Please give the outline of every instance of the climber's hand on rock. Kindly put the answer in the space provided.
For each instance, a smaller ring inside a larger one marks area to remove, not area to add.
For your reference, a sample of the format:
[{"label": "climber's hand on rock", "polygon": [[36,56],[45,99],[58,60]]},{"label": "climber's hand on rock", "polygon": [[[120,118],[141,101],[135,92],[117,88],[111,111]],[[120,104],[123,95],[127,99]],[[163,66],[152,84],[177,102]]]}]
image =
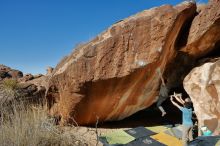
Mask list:
[{"label": "climber's hand on rock", "polygon": [[160,68],[157,68],[156,71],[160,76],[161,72]]}]

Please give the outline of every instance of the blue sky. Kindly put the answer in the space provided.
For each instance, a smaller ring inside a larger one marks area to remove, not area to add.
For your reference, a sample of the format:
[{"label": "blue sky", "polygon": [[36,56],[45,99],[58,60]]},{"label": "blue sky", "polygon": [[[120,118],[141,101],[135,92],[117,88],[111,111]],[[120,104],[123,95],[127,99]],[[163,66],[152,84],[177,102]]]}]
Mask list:
[{"label": "blue sky", "polygon": [[[13,68],[18,69],[26,73],[31,73],[35,74],[40,73],[45,73],[46,66],[51,66],[55,67],[59,60],[70,53],[73,49],[75,45],[81,42],[84,42],[91,39],[114,23],[136,13],[149,8],[166,4],[170,4],[174,5],[183,1],[181,0],[107,0],[0,0],[0,64],[4,64]],[[208,0],[200,0],[200,2],[205,2]]]}]

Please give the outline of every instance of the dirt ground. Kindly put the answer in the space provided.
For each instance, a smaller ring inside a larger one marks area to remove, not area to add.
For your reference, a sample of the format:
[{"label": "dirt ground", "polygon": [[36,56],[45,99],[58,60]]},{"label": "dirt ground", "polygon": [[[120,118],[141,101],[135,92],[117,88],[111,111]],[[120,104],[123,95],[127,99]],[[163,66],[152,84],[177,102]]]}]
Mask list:
[{"label": "dirt ground", "polygon": [[[107,128],[92,128],[81,126],[77,127],[65,127],[61,128],[65,131],[64,133],[68,135],[74,135],[76,139],[78,139],[82,142],[88,144],[90,146],[103,146],[103,144],[99,141],[98,140],[98,136],[102,136],[108,134],[106,133],[110,133],[119,130],[117,129],[121,129],[125,130],[130,128],[117,128],[113,129]],[[75,144],[78,145],[77,140]]]}]

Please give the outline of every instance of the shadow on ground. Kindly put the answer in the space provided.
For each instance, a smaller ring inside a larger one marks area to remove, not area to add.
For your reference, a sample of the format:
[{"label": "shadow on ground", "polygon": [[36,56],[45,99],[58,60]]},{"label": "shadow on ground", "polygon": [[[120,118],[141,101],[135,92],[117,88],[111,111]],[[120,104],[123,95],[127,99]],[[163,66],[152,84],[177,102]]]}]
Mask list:
[{"label": "shadow on ground", "polygon": [[98,125],[99,128],[132,128],[140,126],[148,127],[149,126],[168,125],[168,124],[170,125],[181,124],[181,113],[178,108],[174,107],[167,99],[167,101],[163,103],[164,109],[166,110],[167,114],[163,117],[161,117],[161,113],[157,107],[156,108],[156,104],[154,104],[150,107],[144,110],[140,111],[136,113],[131,116],[119,121],[108,122],[100,123]]}]

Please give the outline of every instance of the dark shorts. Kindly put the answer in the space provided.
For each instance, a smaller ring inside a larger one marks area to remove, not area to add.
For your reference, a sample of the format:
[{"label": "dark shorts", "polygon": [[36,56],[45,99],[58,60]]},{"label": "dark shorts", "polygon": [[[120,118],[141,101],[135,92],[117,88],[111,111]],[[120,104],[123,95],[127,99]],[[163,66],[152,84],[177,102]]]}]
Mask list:
[{"label": "dark shorts", "polygon": [[158,100],[157,101],[157,105],[156,103],[157,107],[158,107],[162,105],[162,104],[168,97],[163,96],[159,96]]}]

